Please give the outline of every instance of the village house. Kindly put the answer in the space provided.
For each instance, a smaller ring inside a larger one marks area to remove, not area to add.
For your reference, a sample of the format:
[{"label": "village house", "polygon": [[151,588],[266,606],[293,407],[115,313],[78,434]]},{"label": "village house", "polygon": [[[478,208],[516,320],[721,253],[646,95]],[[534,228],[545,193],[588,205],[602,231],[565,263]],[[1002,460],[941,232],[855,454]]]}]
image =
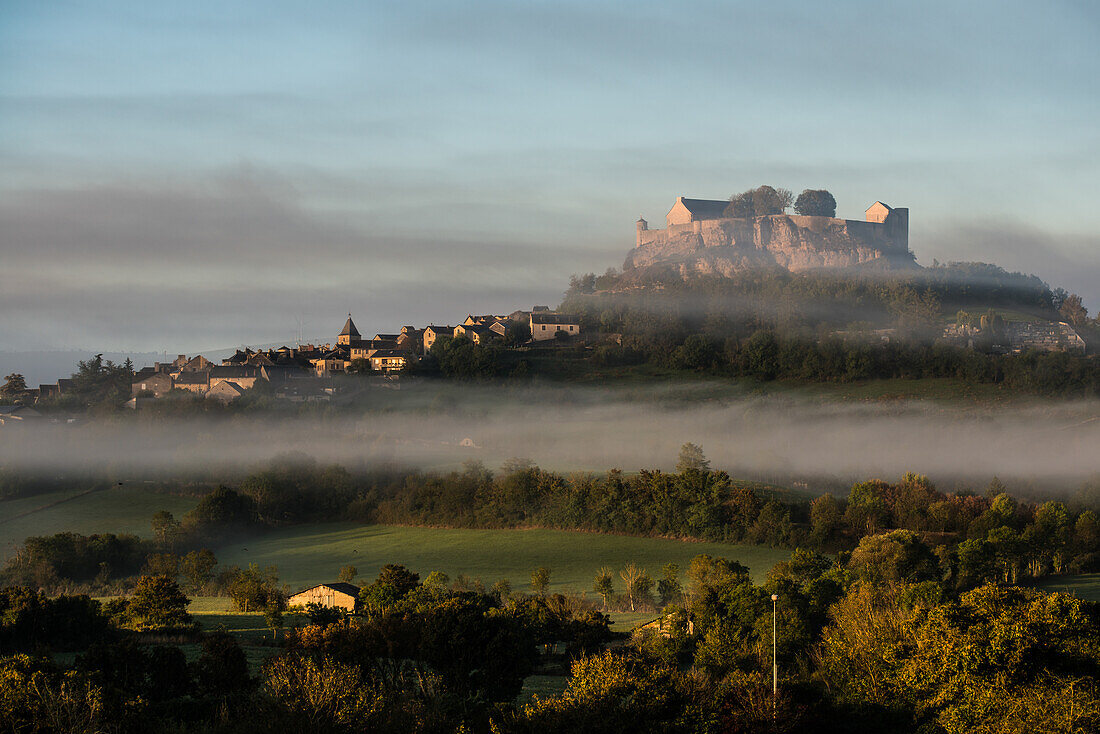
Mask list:
[{"label": "village house", "polygon": [[4,405],[0,407],[0,426],[23,423],[30,420],[40,419],[43,415],[29,406],[19,405]]},{"label": "village house", "polygon": [[441,326],[429,325],[423,331],[423,350],[426,355],[440,336],[452,336],[454,332],[455,327],[451,326]]},{"label": "village house", "polygon": [[204,394],[210,388],[209,377],[209,373],[189,371],[190,372],[181,372],[173,378],[173,387],[180,390],[186,390],[198,394]]},{"label": "village house", "polygon": [[452,334],[453,338],[467,338],[475,344],[486,344],[490,338],[498,335],[488,327],[480,324],[463,324],[455,327]]},{"label": "village house", "polygon": [[542,341],[556,338],[559,333],[569,336],[578,336],[581,331],[579,317],[560,313],[543,311],[532,311],[530,318],[531,337],[533,341]]},{"label": "village house", "polygon": [[407,357],[407,353],[401,350],[378,350],[373,353],[369,359],[370,366],[373,371],[380,372],[387,374],[400,371],[404,369],[408,362]]},{"label": "village house", "polygon": [[350,583],[339,582],[319,584],[300,591],[289,597],[287,606],[304,608],[311,604],[316,604],[323,607],[341,609],[349,613],[354,612],[358,601],[359,588]]},{"label": "village house", "polygon": [[130,393],[134,396],[151,393],[154,398],[161,398],[168,394],[173,388],[173,379],[169,374],[140,371],[135,374]]},{"label": "village house", "polygon": [[226,405],[236,400],[244,394],[245,389],[236,383],[228,380],[222,380],[209,389],[204,396],[207,399],[211,399]]}]

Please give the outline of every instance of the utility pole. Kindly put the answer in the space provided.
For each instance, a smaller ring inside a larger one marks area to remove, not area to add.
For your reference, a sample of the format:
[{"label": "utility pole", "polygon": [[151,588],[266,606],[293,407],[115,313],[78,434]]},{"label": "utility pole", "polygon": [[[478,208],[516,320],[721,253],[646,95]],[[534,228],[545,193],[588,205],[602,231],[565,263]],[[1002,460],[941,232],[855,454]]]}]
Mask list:
[{"label": "utility pole", "polygon": [[776,605],[779,597],[775,593],[770,597],[773,602],[773,693],[773,717],[777,699],[777,637],[776,631],[777,627]]}]

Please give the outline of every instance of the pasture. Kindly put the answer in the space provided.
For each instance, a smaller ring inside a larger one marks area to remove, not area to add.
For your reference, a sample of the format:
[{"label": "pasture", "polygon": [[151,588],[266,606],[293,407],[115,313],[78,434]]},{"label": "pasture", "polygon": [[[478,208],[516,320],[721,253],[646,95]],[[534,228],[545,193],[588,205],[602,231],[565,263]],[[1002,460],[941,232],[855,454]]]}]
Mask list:
[{"label": "pasture", "polygon": [[1072,594],[1082,599],[1093,601],[1100,601],[1100,574],[1083,574],[1077,575],[1047,577],[1035,585],[1045,592],[1060,592]]},{"label": "pasture", "polygon": [[0,561],[4,561],[14,553],[27,537],[69,531],[82,534],[105,533],[131,533],[145,537],[151,536],[151,518],[159,510],[169,510],[178,519],[195,507],[199,498],[164,493],[136,484],[126,484],[84,494],[79,489],[56,492],[0,502]]},{"label": "pasture", "polygon": [[332,523],[307,525],[281,529],[213,548],[221,564],[278,566],[280,579],[294,591],[312,584],[335,580],[340,567],[349,564],[357,568],[356,580],[372,580],[386,563],[402,564],[424,577],[436,569],[455,579],[459,574],[481,579],[487,587],[501,579],[508,579],[516,591],[527,591],[532,571],[541,565],[551,569],[550,591],[590,591],[595,573],[603,565],[616,570],[616,585],[621,586],[617,571],[632,561],[648,570],[657,580],[665,563],[678,563],[683,573],[694,556],[704,553],[734,559],[749,567],[758,583],[775,563],[788,558],[790,551],[785,549],[551,530],[474,530]]}]

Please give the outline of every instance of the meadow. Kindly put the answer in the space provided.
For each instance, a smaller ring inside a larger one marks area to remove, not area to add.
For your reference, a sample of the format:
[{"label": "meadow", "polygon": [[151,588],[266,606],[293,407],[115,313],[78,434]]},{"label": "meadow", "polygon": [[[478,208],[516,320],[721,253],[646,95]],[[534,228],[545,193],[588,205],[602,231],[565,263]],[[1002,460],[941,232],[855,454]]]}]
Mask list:
[{"label": "meadow", "polygon": [[684,572],[693,557],[703,553],[737,560],[751,569],[755,581],[762,582],[770,567],[789,556],[790,550],[764,547],[538,529],[518,530],[474,530],[332,523],[296,526],[269,532],[212,549],[222,564],[278,566],[280,579],[294,591],[312,584],[335,580],[342,565],[356,566],[358,579],[373,579],[386,563],[402,564],[424,577],[438,569],[454,579],[460,574],[482,579],[487,587],[501,579],[508,579],[516,591],[527,590],[532,570],[543,565],[551,570],[550,591],[590,591],[596,570],[605,565],[617,570],[634,561],[659,579],[663,565],[674,561]]},{"label": "meadow", "polygon": [[83,490],[68,490],[0,502],[0,563],[10,557],[27,537],[69,531],[81,534],[106,533],[131,533],[144,537],[152,536],[151,518],[159,510],[168,510],[178,518],[190,511],[198,502],[198,497],[176,495],[155,491],[139,484],[125,484],[87,493]]},{"label": "meadow", "polygon": [[1046,592],[1060,592],[1072,594],[1083,599],[1100,602],[1100,574],[1082,574],[1075,575],[1047,577],[1034,585]]}]

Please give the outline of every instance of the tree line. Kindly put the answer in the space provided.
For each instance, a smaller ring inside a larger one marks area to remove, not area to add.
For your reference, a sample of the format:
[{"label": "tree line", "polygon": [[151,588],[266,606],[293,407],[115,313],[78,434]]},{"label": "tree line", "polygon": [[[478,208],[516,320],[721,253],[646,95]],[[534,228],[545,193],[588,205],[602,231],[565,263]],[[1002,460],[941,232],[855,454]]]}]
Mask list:
[{"label": "tree line", "polygon": [[1100,571],[1100,522],[1095,508],[1080,502],[1017,500],[996,480],[982,493],[939,490],[927,477],[908,473],[898,481],[871,480],[854,484],[844,497],[827,493],[811,500],[731,478],[726,472],[711,469],[699,446],[686,444],[675,472],[611,470],[603,474],[563,474],[544,470],[526,460],[511,460],[497,473],[474,461],[452,471],[365,471],[353,474],[343,467],[322,465],[300,455],[282,457],[232,487],[221,487],[203,496],[195,508],[180,520],[163,511],[153,516],[151,540],[130,535],[65,533],[28,538],[6,564],[0,576],[6,582],[60,590],[76,588],[110,590],[141,572],[170,570],[197,582],[190,588],[225,591],[247,569],[229,568],[215,572],[216,561],[207,549],[225,537],[240,537],[298,523],[343,521],[470,528],[537,527],[817,549],[829,553],[853,552],[863,540],[892,530],[912,533],[917,543],[935,558],[935,570],[961,589],[991,581],[1011,582],[1053,574]]}]

